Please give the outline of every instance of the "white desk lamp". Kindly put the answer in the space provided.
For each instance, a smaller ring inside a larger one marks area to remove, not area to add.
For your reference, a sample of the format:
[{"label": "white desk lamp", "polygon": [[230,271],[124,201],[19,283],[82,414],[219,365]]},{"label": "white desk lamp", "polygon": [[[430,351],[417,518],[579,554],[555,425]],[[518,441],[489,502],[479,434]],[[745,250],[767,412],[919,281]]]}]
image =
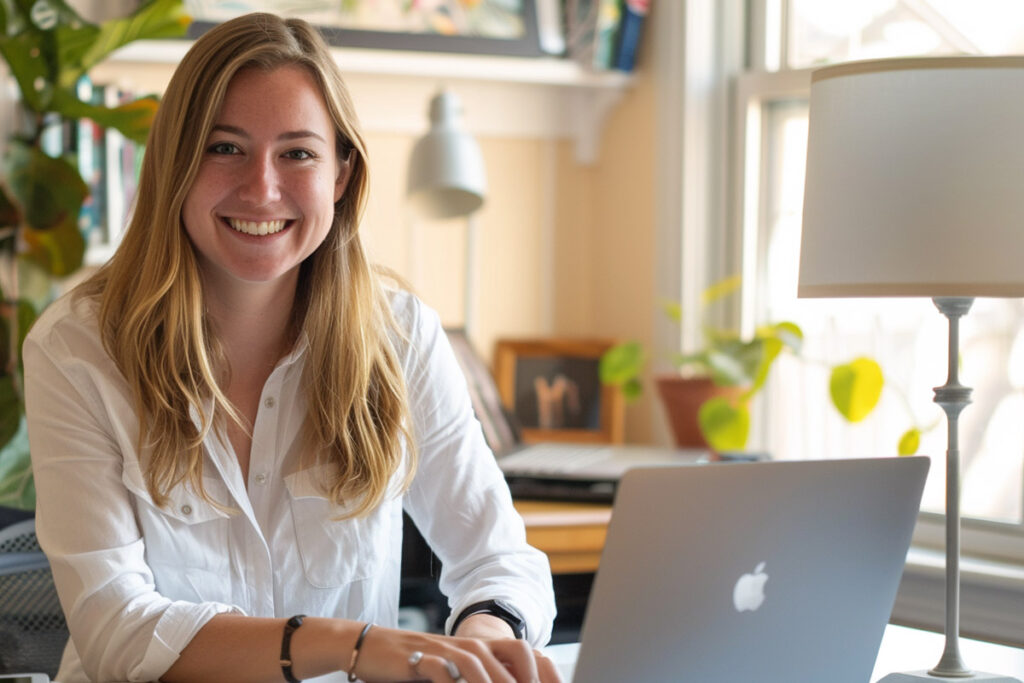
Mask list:
[{"label": "white desk lamp", "polygon": [[935,389],[935,401],[947,414],[948,446],[946,465],[946,647],[939,663],[929,671],[891,674],[882,680],[887,683],[950,680],[996,683],[1021,683],[1017,678],[971,672],[962,661],[959,650],[960,464],[957,427],[959,412],[970,403],[970,389],[958,383],[959,318],[967,313],[975,297],[1024,297],[1024,57],[957,57],[883,60],[836,65],[815,71],[812,77],[809,129],[798,296],[803,297],[928,296],[949,320],[948,383]]},{"label": "white desk lamp", "polygon": [[464,272],[463,324],[468,336],[472,326],[474,309],[473,303],[476,290],[474,260],[476,224],[475,213],[483,204],[487,188],[484,161],[477,141],[461,127],[461,105],[456,95],[449,91],[443,90],[432,98],[429,111],[431,126],[426,135],[415,143],[409,164],[407,183],[407,196],[414,209],[423,216],[436,220],[467,216],[467,233],[465,245]]}]

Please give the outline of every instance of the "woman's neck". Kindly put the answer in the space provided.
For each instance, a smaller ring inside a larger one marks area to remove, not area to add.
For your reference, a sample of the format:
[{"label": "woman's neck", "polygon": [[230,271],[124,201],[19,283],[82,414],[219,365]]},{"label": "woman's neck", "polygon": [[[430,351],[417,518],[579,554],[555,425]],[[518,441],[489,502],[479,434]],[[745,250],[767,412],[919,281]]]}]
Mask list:
[{"label": "woman's neck", "polygon": [[234,377],[238,373],[273,367],[279,359],[289,351],[294,342],[293,313],[297,281],[284,283],[278,282],[271,285],[251,284],[235,287],[208,287],[206,293],[206,309],[222,343]]}]

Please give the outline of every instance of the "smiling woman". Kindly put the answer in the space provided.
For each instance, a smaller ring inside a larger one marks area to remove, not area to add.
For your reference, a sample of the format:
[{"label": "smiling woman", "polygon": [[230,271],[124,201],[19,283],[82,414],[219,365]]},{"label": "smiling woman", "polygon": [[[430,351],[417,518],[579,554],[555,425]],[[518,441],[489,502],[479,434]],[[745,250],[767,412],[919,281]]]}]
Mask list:
[{"label": "smiling woman", "polygon": [[[322,39],[306,22],[257,13],[226,22],[201,37],[178,66],[155,120],[141,171],[138,204],[121,246],[107,266],[48,310],[25,342],[27,410],[38,496],[37,533],[51,564],[74,644],[64,656],[58,680],[274,681],[329,676],[322,680],[557,681],[554,666],[533,650],[549,637],[554,606],[546,556],[526,544],[524,527],[473,414],[464,379],[436,315],[369,265],[358,233],[368,185],[365,147],[344,82]],[[396,630],[403,509],[407,511],[442,562],[440,584],[453,608],[445,636]]]}]

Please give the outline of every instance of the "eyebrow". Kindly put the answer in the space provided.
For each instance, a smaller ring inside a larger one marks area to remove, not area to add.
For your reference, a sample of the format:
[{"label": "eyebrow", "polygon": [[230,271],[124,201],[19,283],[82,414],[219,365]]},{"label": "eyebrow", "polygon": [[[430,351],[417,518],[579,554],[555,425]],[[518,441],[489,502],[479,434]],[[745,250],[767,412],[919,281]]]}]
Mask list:
[{"label": "eyebrow", "polygon": [[[286,131],[278,136],[278,140],[292,140],[310,138],[315,138],[326,144],[327,142],[321,135],[309,130],[298,130],[296,131]],[[224,124],[215,124],[212,130],[214,132],[219,131],[234,135],[248,139],[252,137],[243,129],[235,126]]]}]

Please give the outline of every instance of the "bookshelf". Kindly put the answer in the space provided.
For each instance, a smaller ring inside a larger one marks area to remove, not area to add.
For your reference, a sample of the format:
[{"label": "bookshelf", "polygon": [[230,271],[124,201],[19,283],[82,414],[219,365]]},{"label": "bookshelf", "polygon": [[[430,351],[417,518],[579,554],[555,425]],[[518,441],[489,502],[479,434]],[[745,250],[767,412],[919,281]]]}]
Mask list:
[{"label": "bookshelf", "polygon": [[[590,165],[599,158],[601,133],[607,116],[633,82],[635,75],[618,72],[591,72],[571,60],[555,58],[527,58],[481,55],[343,48],[333,48],[336,60],[344,71],[365,129],[418,135],[427,128],[427,103],[439,87],[448,87],[456,91],[464,103],[466,126],[477,135],[519,138],[566,139],[573,141],[577,162]],[[161,41],[139,41],[124,48],[92,71],[93,81],[124,83],[139,91],[161,91],[189,46],[189,41]]]}]

